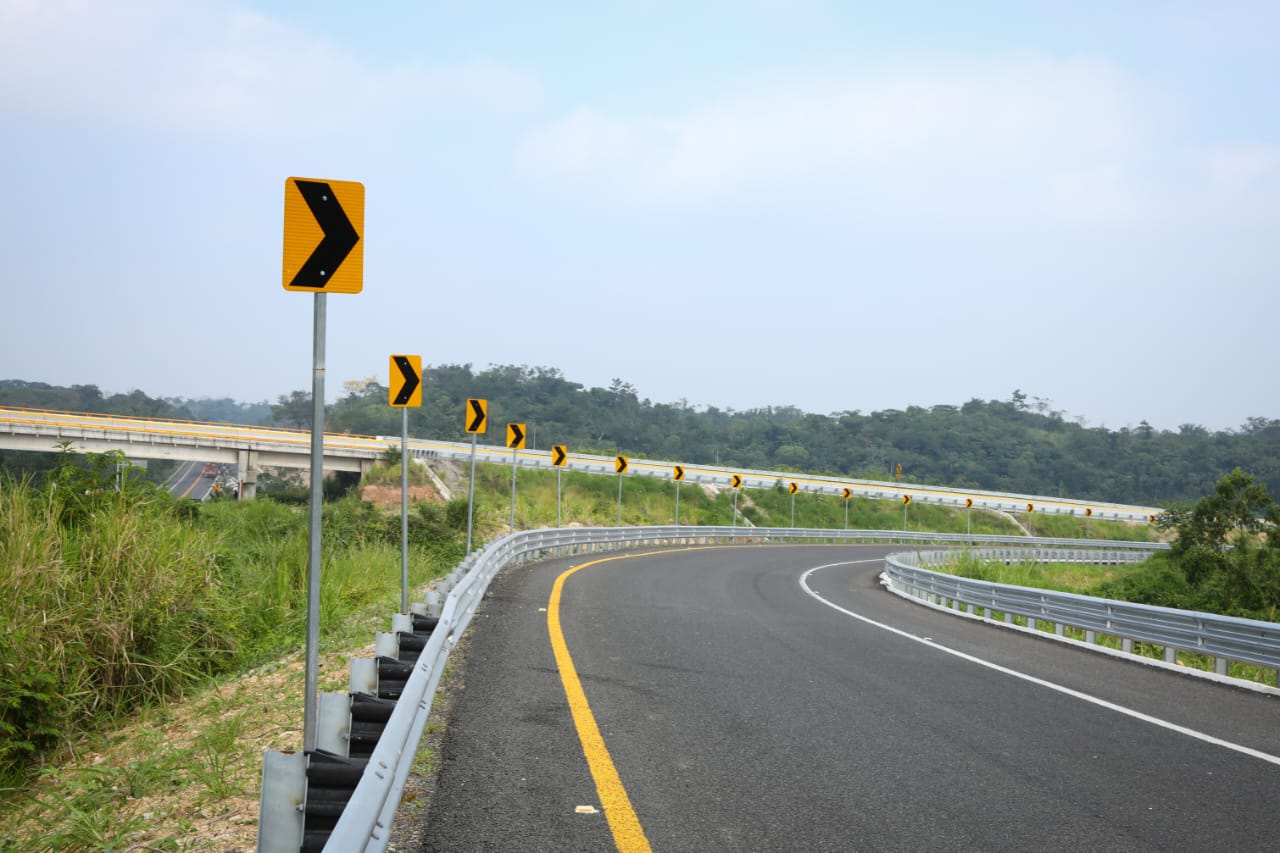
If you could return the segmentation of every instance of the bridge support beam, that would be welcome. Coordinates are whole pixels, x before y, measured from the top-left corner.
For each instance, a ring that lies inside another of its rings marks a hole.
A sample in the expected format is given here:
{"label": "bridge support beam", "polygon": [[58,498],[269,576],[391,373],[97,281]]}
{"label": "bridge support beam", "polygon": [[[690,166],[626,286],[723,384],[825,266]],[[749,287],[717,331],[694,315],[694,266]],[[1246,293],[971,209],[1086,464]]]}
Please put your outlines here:
{"label": "bridge support beam", "polygon": [[253,500],[256,495],[256,480],[258,464],[256,451],[240,450],[237,454],[237,464],[239,485],[238,490],[238,500],[243,501]]}

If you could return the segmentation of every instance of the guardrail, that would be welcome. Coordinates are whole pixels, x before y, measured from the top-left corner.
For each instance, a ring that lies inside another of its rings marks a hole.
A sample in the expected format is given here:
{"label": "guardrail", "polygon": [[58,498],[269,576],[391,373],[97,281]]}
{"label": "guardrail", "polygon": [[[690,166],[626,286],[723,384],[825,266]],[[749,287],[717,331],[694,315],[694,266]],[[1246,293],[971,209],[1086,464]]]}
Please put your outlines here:
{"label": "guardrail", "polygon": [[[1077,642],[1095,650],[1117,651],[1098,644],[1101,637],[1114,637],[1120,642],[1120,654],[1151,661],[1133,653],[1135,641],[1163,647],[1163,663],[1175,666],[1178,650],[1212,656],[1216,676],[1227,676],[1229,662],[1238,661],[1274,669],[1280,678],[1280,624],[1099,598],[1069,593],[992,583],[929,570],[955,559],[955,551],[929,551],[889,555],[884,579],[891,592],[942,609],[956,611],[998,625],[1018,627],[1015,616],[1026,620],[1025,630],[1038,631],[1038,623],[1050,624],[1053,636]],[[1135,550],[1092,550],[1086,553],[1063,550],[981,548],[970,553],[988,561],[1022,560],[1064,562],[1128,562],[1142,558]],[[1082,640],[1067,636],[1072,631],[1083,634]]]}
{"label": "guardrail", "polygon": [[[1157,543],[1134,543],[892,531],[719,527],[656,526],[617,528],[563,528],[521,532],[504,537],[471,554],[413,609],[417,615],[397,614],[393,619],[394,633],[378,636],[379,661],[352,662],[350,698],[338,695],[344,710],[332,711],[336,703],[322,701],[316,752],[268,751],[264,757],[258,847],[260,853],[307,850],[362,851],[377,853],[386,849],[394,816],[448,657],[467,628],[491,580],[508,565],[582,553],[650,547],[731,544],[828,543],[832,542],[962,544],[996,547],[1031,543],[1042,549],[1058,549],[1132,557],[1168,547]],[[403,687],[396,681],[396,701],[367,759],[352,758],[344,745],[351,742],[356,717],[354,701],[364,696],[363,705],[378,704],[378,673],[383,666],[403,677],[402,642],[419,649]],[[429,634],[414,631],[414,619],[434,621]],[[318,828],[313,832],[307,825],[312,814]]]}

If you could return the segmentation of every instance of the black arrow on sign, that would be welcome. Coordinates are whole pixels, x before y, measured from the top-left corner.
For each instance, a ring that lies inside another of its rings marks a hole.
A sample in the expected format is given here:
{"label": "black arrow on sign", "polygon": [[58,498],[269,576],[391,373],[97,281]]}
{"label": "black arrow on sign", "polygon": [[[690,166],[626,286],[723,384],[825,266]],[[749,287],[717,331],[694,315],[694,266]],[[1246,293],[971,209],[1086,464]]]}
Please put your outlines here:
{"label": "black arrow on sign", "polygon": [[558,467],[564,465],[566,457],[565,447],[557,445],[552,447],[553,453],[553,465]]}
{"label": "black arrow on sign", "polygon": [[513,423],[509,425],[510,434],[508,446],[514,448],[518,448],[523,445],[525,438],[521,423]]}
{"label": "black arrow on sign", "polygon": [[473,419],[467,427],[467,431],[472,433],[479,432],[484,423],[486,414],[479,400],[475,398],[468,400],[473,413]]}
{"label": "black arrow on sign", "polygon": [[295,179],[295,184],[324,234],[323,238],[290,283],[290,287],[306,287],[323,290],[332,279],[343,262],[359,241],[359,236],[328,183]]}
{"label": "black arrow on sign", "polygon": [[401,372],[404,381],[400,390],[397,394],[393,405],[406,406],[420,383],[420,379],[407,356],[398,355],[393,357],[394,362]]}
{"label": "black arrow on sign", "polygon": [[683,480],[685,472],[683,466],[674,466],[674,478],[678,481]]}

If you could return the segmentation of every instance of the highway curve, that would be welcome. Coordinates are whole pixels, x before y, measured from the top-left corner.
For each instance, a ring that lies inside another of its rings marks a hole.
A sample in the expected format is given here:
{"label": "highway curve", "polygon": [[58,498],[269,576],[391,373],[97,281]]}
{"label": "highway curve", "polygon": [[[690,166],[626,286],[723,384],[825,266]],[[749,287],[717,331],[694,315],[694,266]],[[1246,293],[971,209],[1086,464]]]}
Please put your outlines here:
{"label": "highway curve", "polygon": [[[473,624],[468,660],[445,738],[439,784],[426,819],[424,851],[641,850],[675,851],[1040,850],[1275,850],[1280,831],[1280,701],[934,612],[886,593],[877,582],[886,546],[759,546],[664,551],[553,561],[508,569],[495,581]],[[577,719],[569,708],[575,682],[582,687]],[[557,578],[562,578],[560,602],[548,612]]]}

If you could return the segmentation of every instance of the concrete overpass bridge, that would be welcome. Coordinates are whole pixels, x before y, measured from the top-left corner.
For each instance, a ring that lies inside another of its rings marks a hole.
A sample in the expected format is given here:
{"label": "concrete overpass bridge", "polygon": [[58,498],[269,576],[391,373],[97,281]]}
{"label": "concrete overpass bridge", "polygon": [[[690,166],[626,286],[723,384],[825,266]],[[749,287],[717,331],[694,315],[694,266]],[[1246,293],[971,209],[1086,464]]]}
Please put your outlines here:
{"label": "concrete overpass bridge", "polygon": [[[63,444],[78,452],[122,451],[128,458],[189,460],[237,465],[241,500],[254,497],[257,475],[263,467],[310,468],[311,431],[0,407],[0,449],[57,453]],[[627,475],[674,479],[678,467],[685,482],[720,488],[740,487],[758,489],[793,483],[799,492],[869,499],[896,500],[1016,513],[1064,514],[1112,520],[1150,522],[1162,509],[1092,501],[913,484],[873,481],[795,473],[723,468],[633,458],[628,461]],[[324,439],[324,470],[368,473],[373,463],[400,446],[400,436],[367,436],[327,433]],[[476,445],[477,461],[537,468],[553,468],[552,452]],[[410,456],[421,461],[470,459],[471,443],[409,439]],[[575,453],[565,455],[563,470],[615,476],[615,457]]]}

